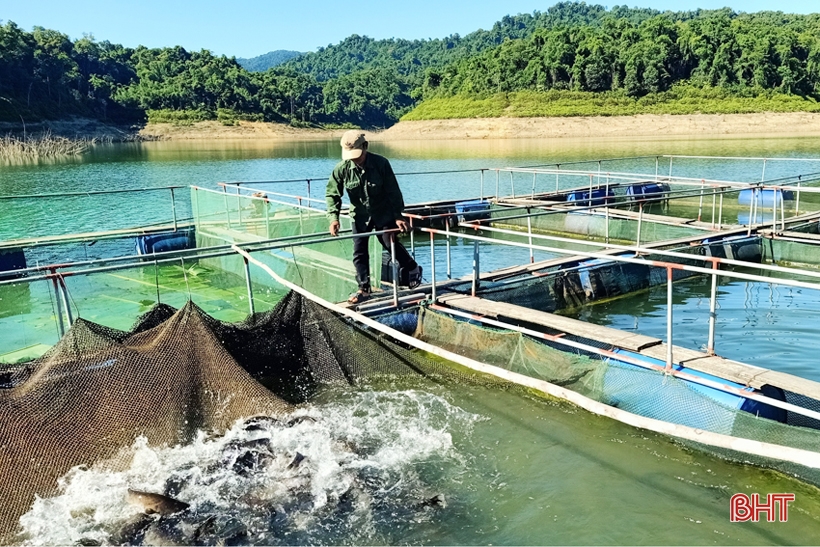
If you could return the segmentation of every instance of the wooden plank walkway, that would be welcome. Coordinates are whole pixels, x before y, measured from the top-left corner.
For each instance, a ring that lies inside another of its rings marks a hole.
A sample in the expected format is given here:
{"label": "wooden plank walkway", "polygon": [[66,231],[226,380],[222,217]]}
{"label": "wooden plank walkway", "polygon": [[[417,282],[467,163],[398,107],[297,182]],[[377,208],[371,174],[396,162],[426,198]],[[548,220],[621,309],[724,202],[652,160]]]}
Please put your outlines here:
{"label": "wooden plank walkway", "polygon": [[[616,329],[506,303],[497,302],[465,295],[447,295],[439,298],[437,302],[457,309],[503,321],[524,322],[541,326],[548,329],[591,339],[662,361],[666,361],[667,345],[659,339]],[[792,375],[734,361],[673,345],[673,361],[686,367],[758,389],[767,384],[812,398],[820,400],[820,383]]]}

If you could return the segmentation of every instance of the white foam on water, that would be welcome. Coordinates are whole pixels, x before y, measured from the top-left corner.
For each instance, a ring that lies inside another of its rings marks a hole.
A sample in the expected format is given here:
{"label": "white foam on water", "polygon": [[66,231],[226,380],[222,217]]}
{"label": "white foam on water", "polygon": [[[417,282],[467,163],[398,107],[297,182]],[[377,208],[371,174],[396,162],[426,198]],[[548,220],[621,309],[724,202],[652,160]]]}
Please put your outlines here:
{"label": "white foam on water", "polygon": [[[101,542],[190,543],[240,542],[245,544],[387,542],[400,540],[394,533],[394,521],[419,521],[429,517],[431,504],[424,502],[437,494],[448,494],[437,489],[449,478],[464,472],[467,460],[454,445],[452,431],[467,435],[479,417],[452,405],[440,395],[414,390],[396,391],[366,391],[344,394],[337,402],[303,407],[286,418],[238,422],[222,436],[210,436],[202,432],[188,446],[152,447],[141,437],[132,445],[133,461],[129,469],[116,473],[99,464],[91,468],[77,467],[60,479],[58,495],[47,499],[37,498],[29,512],[22,517],[20,543],[27,545],[71,544],[83,539]],[[128,524],[141,516],[144,508],[129,502],[128,489],[161,493],[190,504],[189,510],[174,516],[153,519],[129,531]]]}

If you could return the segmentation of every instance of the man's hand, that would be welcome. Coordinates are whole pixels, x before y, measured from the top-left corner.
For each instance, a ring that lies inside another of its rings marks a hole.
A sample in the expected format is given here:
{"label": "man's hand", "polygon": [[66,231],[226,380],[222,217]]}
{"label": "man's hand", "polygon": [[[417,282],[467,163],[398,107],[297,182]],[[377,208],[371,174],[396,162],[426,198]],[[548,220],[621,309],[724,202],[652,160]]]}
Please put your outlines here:
{"label": "man's hand", "polygon": [[340,222],[337,220],[333,220],[330,224],[329,229],[330,235],[334,237],[338,235],[340,228]]}
{"label": "man's hand", "polygon": [[399,229],[401,233],[405,233],[409,232],[409,227],[407,223],[403,220],[396,220],[396,225],[398,229]]}

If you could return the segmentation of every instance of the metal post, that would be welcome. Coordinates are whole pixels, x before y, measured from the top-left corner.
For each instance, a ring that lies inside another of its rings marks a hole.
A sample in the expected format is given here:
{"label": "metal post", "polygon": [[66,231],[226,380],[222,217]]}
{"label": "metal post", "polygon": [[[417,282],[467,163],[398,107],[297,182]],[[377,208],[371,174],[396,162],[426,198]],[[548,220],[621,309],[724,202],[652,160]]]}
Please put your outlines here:
{"label": "metal post", "polygon": [[763,165],[762,172],[761,181],[762,183],[765,179],[765,174],[767,161],[764,157],[763,161]]}
{"label": "metal post", "polygon": [[799,211],[800,191],[800,182],[798,182],[797,185],[797,191],[795,207],[795,216],[799,216]]}
{"label": "metal post", "polygon": [[409,219],[410,228],[411,250],[411,254],[414,259],[415,259],[415,242],[413,224],[413,219],[412,215]]}
{"label": "metal post", "polygon": [[712,220],[711,224],[713,229],[715,226],[716,203],[716,196],[717,198],[716,190],[713,186],[713,190],[712,211]]}
{"label": "metal post", "polygon": [[399,270],[395,254],[395,232],[390,234],[390,246],[392,270],[393,288],[393,303],[394,307],[398,308],[398,297],[399,275]]}
{"label": "metal post", "polygon": [[659,173],[659,158],[660,157],[656,156],[655,167],[655,179],[656,183],[658,181]]}
{"label": "metal post", "polygon": [[495,194],[497,199],[500,197],[499,192],[500,174],[500,170],[496,169],[496,190]]}
{"label": "metal post", "polygon": [[785,191],[781,191],[781,198],[780,202],[781,206],[781,231],[785,231]]}
{"label": "metal post", "polygon": [[672,332],[673,310],[673,281],[672,268],[667,266],[667,347],[666,368],[667,372],[671,372],[672,368],[673,352],[673,336]]}
{"label": "metal post", "polygon": [[637,232],[636,239],[636,247],[640,247],[641,237],[642,220],[643,208],[643,202],[639,202],[639,212]]}
{"label": "metal post", "polygon": [[311,202],[311,200],[310,202],[311,196],[311,179],[306,179],[307,187],[307,195],[309,202],[309,206]]}
{"label": "metal post", "polygon": [[[555,193],[557,194],[559,191],[559,174],[560,173],[556,172],[556,182]],[[560,164],[556,164],[556,167],[559,172],[560,170]]]}
{"label": "metal post", "polygon": [[514,172],[510,171],[511,191],[512,198],[515,199],[514,180],[513,173]]}
{"label": "metal post", "polygon": [[597,183],[599,185],[600,185],[601,167],[601,162],[599,159],[598,164]]}
{"label": "metal post", "polygon": [[772,213],[773,218],[772,221],[772,233],[774,234],[777,230],[777,222],[778,204],[777,200],[778,194],[778,189],[772,189],[773,196]]}
{"label": "metal post", "polygon": [[173,230],[177,232],[177,223],[176,210],[175,199],[174,188],[170,188],[171,202],[172,208],[173,226]]}
{"label": "metal post", "polygon": [[432,278],[431,283],[431,299],[434,304],[436,300],[436,268],[434,238],[433,232],[430,232],[431,263],[431,274]]}
{"label": "metal post", "polygon": [[61,277],[59,277],[58,281],[60,289],[60,293],[65,312],[66,317],[69,328],[73,325],[73,317],[69,302],[67,288],[64,279]]}
{"label": "metal post", "polygon": [[536,186],[536,181],[537,173],[533,173],[533,181],[531,193],[531,199],[534,199],[535,188]]}
{"label": "metal post", "polygon": [[52,269],[52,282],[54,290],[56,307],[56,312],[58,331],[59,337],[62,338],[65,333],[65,328],[62,307],[62,303],[56,275],[56,270]]}
{"label": "metal post", "polygon": [[252,290],[252,286],[250,273],[249,262],[247,258],[243,256],[246,281],[246,285],[248,298],[250,315],[253,315],[255,312],[253,295]]}
{"label": "metal post", "polygon": [[605,210],[605,240],[608,244],[610,240],[609,231],[609,220],[610,222],[609,213],[609,191],[610,175],[608,172],[606,178],[605,197],[606,201]]}
{"label": "metal post", "polygon": [[[528,238],[529,246],[530,264],[534,263],[534,257],[532,235],[531,216],[527,216]],[[529,212],[529,208],[527,211]]]}
{"label": "metal post", "polygon": [[719,205],[718,220],[717,229],[720,230],[722,229],[722,213],[724,196],[723,192],[721,192],[719,200]]}
{"label": "metal post", "polygon": [[480,199],[483,200],[484,196],[484,169],[481,169],[480,174]]}
{"label": "metal post", "polygon": [[195,187],[194,188],[192,204],[195,224],[200,221],[199,207],[199,189]]}
{"label": "metal post", "polygon": [[702,178],[702,183],[700,191],[699,205],[697,221],[700,222],[702,218],[702,210],[704,194],[704,192],[703,194],[705,182]]}
{"label": "metal post", "polygon": [[446,260],[447,270],[446,274],[448,279],[452,279],[451,270],[451,241],[449,229],[450,227],[450,217],[448,217],[445,224],[446,238]]}
{"label": "metal post", "polygon": [[751,235],[752,225],[753,221],[754,205],[756,197],[756,189],[752,187],[752,195],[750,199],[749,221],[748,222],[747,237]]}
{"label": "metal post", "polygon": [[[588,203],[588,207],[592,207],[593,184],[593,176],[591,173],[589,176],[589,186]],[[592,214],[591,209],[588,213],[588,214]]]}
{"label": "metal post", "polygon": [[237,190],[236,194],[238,214],[238,225],[241,230],[242,224],[242,206],[241,197],[239,193],[239,186],[237,186],[236,189]]}
{"label": "metal post", "polygon": [[228,202],[227,197],[227,188],[223,186],[223,193],[225,209],[227,221],[227,228],[230,229],[231,227],[231,221]]}
{"label": "metal post", "polygon": [[266,237],[269,238],[271,237],[270,230],[270,224],[269,203],[266,195],[265,197],[264,210],[265,215],[266,233]]}
{"label": "metal post", "polygon": [[[713,273],[711,277],[710,315],[709,318],[709,330],[707,346],[707,352],[710,356],[715,354],[715,337],[716,315],[717,280],[717,273]],[[717,271],[719,268],[719,263],[716,259],[713,263],[713,268]]]}
{"label": "metal post", "polygon": [[669,171],[669,177],[671,180],[672,175],[673,163],[673,156],[670,156]]}
{"label": "metal post", "polygon": [[472,296],[475,297],[479,287],[480,279],[479,277],[480,271],[479,240],[475,240],[474,243],[473,269],[472,292]]}

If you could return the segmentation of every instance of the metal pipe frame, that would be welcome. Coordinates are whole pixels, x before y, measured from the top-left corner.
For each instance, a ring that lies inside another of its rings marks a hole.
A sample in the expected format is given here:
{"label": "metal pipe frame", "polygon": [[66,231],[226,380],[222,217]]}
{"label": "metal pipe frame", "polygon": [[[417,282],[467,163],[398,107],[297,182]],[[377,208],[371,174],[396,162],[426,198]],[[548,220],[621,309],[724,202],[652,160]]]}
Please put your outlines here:
{"label": "metal pipe frame", "polygon": [[699,376],[649,363],[626,355],[588,345],[568,339],[560,335],[551,335],[489,318],[484,316],[470,313],[437,304],[433,304],[428,308],[452,315],[480,322],[501,329],[519,332],[537,339],[544,339],[556,344],[598,355],[602,357],[626,363],[647,369],[665,373],[680,379],[708,387],[737,396],[750,399],[816,419],[820,419],[820,413],[756,393],[752,391],[747,391]]}
{"label": "metal pipe frame", "polygon": [[[15,274],[29,270],[37,271],[62,269],[95,263],[123,262],[129,260],[127,264],[118,264],[110,266],[101,266],[79,270],[59,272],[16,279],[0,281],[0,286],[51,279],[60,276],[67,277],[80,275],[138,268],[147,265],[142,261],[149,257],[142,255],[132,255],[134,256],[43,266],[10,272],[7,275]],[[302,236],[290,236],[276,239],[244,244],[252,247],[254,251],[272,250],[300,246],[304,246],[314,243],[322,243],[390,233],[398,233],[399,229],[393,229],[357,234],[352,234],[333,236],[327,236],[323,234],[311,234]],[[233,244],[187,250],[162,252],[150,255],[151,263],[173,263],[181,258],[196,259],[221,257],[234,255]],[[297,241],[295,240],[313,238],[308,241]],[[317,238],[320,235],[324,237]]]}
{"label": "metal pipe frame", "polygon": [[[779,266],[774,264],[752,263],[729,258],[711,257],[695,254],[690,254],[674,251],[635,246],[615,244],[602,244],[590,241],[543,234],[533,234],[528,238],[550,241],[575,244],[582,246],[601,248],[605,250],[616,250],[646,255],[650,254],[690,260],[695,260],[713,264],[720,264],[746,268],[752,268],[766,271],[795,274],[820,279],[820,271],[814,270],[801,270]],[[523,232],[499,228],[482,226],[481,230],[487,232],[523,236]],[[466,222],[459,225],[464,228],[475,228],[471,223]],[[574,254],[574,251],[564,250],[564,254]],[[504,244],[504,241],[492,240]]]}
{"label": "metal pipe frame", "polygon": [[[408,345],[462,365],[470,369],[495,376],[514,383],[532,388],[546,394],[572,403],[597,415],[611,417],[621,422],[656,432],[715,446],[796,463],[814,468],[820,468],[820,460],[815,452],[709,432],[641,416],[612,407],[550,383],[461,356],[397,331],[352,310],[329,302],[280,277],[266,265],[254,259],[245,251],[235,246],[237,253],[247,257],[271,276],[275,281],[326,308]],[[760,397],[752,392],[749,398]],[[801,408],[795,407],[799,413]]]}
{"label": "metal pipe frame", "polygon": [[[728,278],[810,289],[815,290],[820,290],[820,284],[780,278],[773,278],[728,270],[720,270],[665,261],[649,260],[642,258],[608,254],[596,252],[571,250],[540,245],[533,245],[533,249],[561,255],[575,256],[585,258],[598,259],[664,268],[670,268],[674,270],[681,270],[704,275],[718,275]],[[481,241],[523,248],[529,248],[529,244],[507,241],[499,241],[481,236],[459,233],[456,237],[474,241]],[[420,228],[421,231],[442,234],[442,231],[431,228]],[[655,250],[645,249],[645,254],[651,254]],[[761,264],[754,264],[754,268],[759,268]],[[749,263],[745,263],[746,268],[753,265]],[[709,258],[711,260],[725,260],[714,258]],[[695,254],[687,257],[692,259]]]}
{"label": "metal pipe frame", "polygon": [[119,189],[115,190],[107,190],[80,192],[48,193],[50,194],[36,194],[18,195],[0,196],[0,200],[28,199],[54,198],[71,197],[87,197],[97,195],[128,193],[133,193],[154,192],[178,189],[186,188],[186,186],[177,186],[168,186],[152,188]]}

